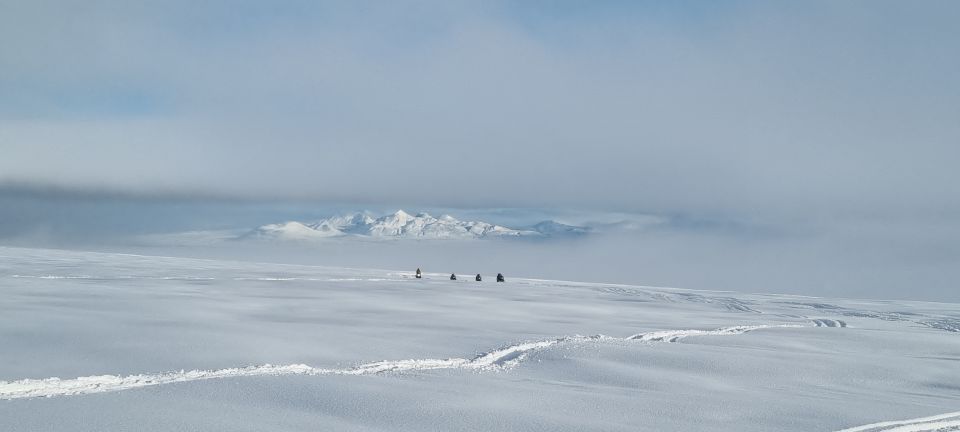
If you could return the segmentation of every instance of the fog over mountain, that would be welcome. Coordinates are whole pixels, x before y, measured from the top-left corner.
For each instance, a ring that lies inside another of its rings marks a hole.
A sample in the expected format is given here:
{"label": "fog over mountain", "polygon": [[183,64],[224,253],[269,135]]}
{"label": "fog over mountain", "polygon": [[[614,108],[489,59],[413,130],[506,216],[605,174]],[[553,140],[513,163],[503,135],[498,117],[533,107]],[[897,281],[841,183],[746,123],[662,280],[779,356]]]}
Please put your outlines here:
{"label": "fog over mountain", "polygon": [[960,92],[960,0],[0,0],[0,432],[153,431],[597,431],[960,432]]}
{"label": "fog over mountain", "polygon": [[[955,161],[960,160],[960,57],[955,56],[960,6],[952,1],[753,2],[415,2],[390,3],[303,1],[118,2],[0,1],[0,242],[6,244],[81,247],[137,242],[142,236],[200,231],[243,230],[292,220],[307,223],[362,208],[383,214],[401,207],[540,233],[558,229],[537,223],[552,219],[575,227],[617,223],[643,228],[621,237],[594,232],[581,242],[613,241],[616,253],[597,250],[568,255],[611,279],[705,287],[713,281],[726,288],[846,293],[859,296],[936,298],[952,295],[960,270],[960,178]],[[562,272],[559,254],[549,263],[528,263],[531,273],[551,266]],[[651,263],[640,272],[622,271],[636,261]],[[664,223],[636,223],[646,217]]]}
{"label": "fog over mountain", "polygon": [[418,2],[372,7],[364,2],[161,2],[40,2],[0,1],[0,149],[0,179],[70,188],[119,190],[149,195],[167,193],[396,204],[405,207],[572,207],[653,213],[685,212],[785,218],[800,212],[817,217],[927,217],[960,212],[955,160],[960,159],[958,57],[954,55],[960,6],[955,2],[804,2],[790,5],[765,3],[559,2],[546,8],[523,2]]}

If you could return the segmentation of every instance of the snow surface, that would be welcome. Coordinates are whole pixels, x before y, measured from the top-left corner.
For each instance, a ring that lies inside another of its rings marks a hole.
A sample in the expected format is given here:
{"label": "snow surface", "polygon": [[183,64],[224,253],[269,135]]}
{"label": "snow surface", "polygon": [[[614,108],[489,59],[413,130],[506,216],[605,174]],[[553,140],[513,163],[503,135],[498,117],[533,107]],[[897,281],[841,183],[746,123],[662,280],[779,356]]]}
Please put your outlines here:
{"label": "snow surface", "polygon": [[514,237],[542,237],[580,235],[587,233],[589,228],[567,225],[554,221],[546,221],[539,223],[528,229],[513,229],[481,221],[462,221],[449,215],[443,215],[438,218],[427,213],[409,214],[401,209],[394,213],[376,218],[367,213],[357,213],[334,217],[310,223],[291,221],[283,223],[264,225],[243,236],[243,238],[277,239],[282,240],[313,240],[332,237],[353,236],[385,239],[468,239]]}
{"label": "snow surface", "polygon": [[428,269],[423,280],[414,279],[411,271],[367,270],[0,247],[0,431],[187,430],[358,430],[849,431],[960,431],[960,304],[849,300],[526,279],[507,274],[507,283],[446,280],[450,269]]}

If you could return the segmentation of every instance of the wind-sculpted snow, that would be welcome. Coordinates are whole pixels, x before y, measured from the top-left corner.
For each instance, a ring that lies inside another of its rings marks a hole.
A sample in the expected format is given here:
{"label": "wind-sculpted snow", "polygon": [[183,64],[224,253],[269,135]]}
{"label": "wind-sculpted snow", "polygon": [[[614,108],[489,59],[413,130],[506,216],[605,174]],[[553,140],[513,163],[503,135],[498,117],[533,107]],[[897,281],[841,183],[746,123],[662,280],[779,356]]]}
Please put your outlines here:
{"label": "wind-sculpted snow", "polygon": [[302,364],[278,365],[264,365],[212,370],[198,370],[122,376],[110,375],[89,376],[72,379],[49,378],[45,379],[27,379],[9,382],[0,381],[0,399],[10,400],[27,398],[65,396],[110,392],[177,383],[216,379],[261,376],[306,375],[310,376],[331,375],[349,375],[353,376],[451,369],[481,371],[504,370],[518,365],[532,353],[559,345],[593,342],[631,341],[675,343],[685,338],[697,336],[724,336],[737,335],[760,329],[775,328],[804,327],[797,325],[755,325],[729,327],[710,330],[669,330],[637,334],[626,338],[618,338],[601,335],[587,336],[569,336],[541,341],[527,342],[511,345],[482,354],[471,359],[461,358],[435,359],[414,359],[371,362],[348,368],[318,368]]}
{"label": "wind-sculpted snow", "polygon": [[[523,278],[510,272],[505,282],[448,279],[450,272],[495,274],[500,269],[440,268],[421,257],[401,256],[407,271],[0,247],[0,431],[163,430],[550,430],[556,431],[719,430],[833,431],[853,427],[861,432],[958,430],[952,417],[856,425],[958,410],[960,304],[828,298]],[[424,270],[422,280],[412,276],[417,266]]]}
{"label": "wind-sculpted snow", "polygon": [[324,278],[302,277],[222,277],[223,278],[192,276],[165,276],[161,277],[142,275],[101,276],[81,275],[24,275],[16,274],[9,277],[24,279],[61,280],[119,281],[134,281],[138,280],[151,281],[184,281],[188,282],[197,281],[241,281],[274,282],[302,281],[315,282],[343,282],[350,281],[381,282],[388,281],[396,283],[397,279],[385,278]]}
{"label": "wind-sculpted snow", "polygon": [[921,320],[917,322],[920,324],[931,328],[953,332],[960,332],[960,319],[956,318],[936,318],[938,319]]}
{"label": "wind-sculpted snow", "polygon": [[670,302],[683,301],[716,305],[720,306],[732,312],[762,313],[751,306],[751,303],[746,301],[729,296],[710,296],[689,292],[663,292],[644,290],[632,287],[613,286],[601,287],[600,291],[621,296],[630,296],[647,297],[654,301],[666,301]]}
{"label": "wind-sculpted snow", "polygon": [[876,311],[855,309],[824,303],[809,302],[782,302],[785,304],[803,307],[811,308],[816,310],[834,313],[845,316],[864,318],[872,318],[887,321],[909,321],[908,317],[914,315],[909,313],[899,312]]}
{"label": "wind-sculpted snow", "polygon": [[658,331],[654,332],[637,334],[628,338],[630,340],[637,340],[647,342],[676,342],[687,337],[698,336],[725,336],[741,334],[760,329],[780,327],[778,328],[796,328],[804,326],[784,324],[786,325],[764,325],[738,326],[715,329],[716,330],[680,330]]}
{"label": "wind-sculpted snow", "polygon": [[[386,277],[317,277],[283,276],[221,277],[190,275],[159,276],[136,274],[106,275],[72,274],[10,274],[10,278],[53,280],[136,281],[134,280],[204,282],[220,280],[268,282],[392,282],[413,280],[409,274],[391,273]],[[711,295],[680,290],[668,290],[652,287],[648,288],[624,286],[577,283],[561,283],[532,279],[518,281],[518,283],[562,288],[583,287],[593,287],[599,291],[619,296],[640,297],[656,302],[688,302],[719,306],[731,312],[763,314],[756,302],[739,299],[728,295]],[[911,322],[933,329],[951,332],[960,332],[960,318],[949,316],[936,316],[904,311],[881,311],[851,308],[820,302],[776,301],[776,303],[795,308],[805,308],[846,317],[878,319],[884,321],[894,321]],[[847,322],[843,320],[810,317],[809,320],[817,326],[828,327],[847,327]],[[809,317],[803,315],[778,313],[778,316],[804,319]],[[446,279],[446,275],[438,274],[431,274],[427,277]]]}
{"label": "wind-sculpted snow", "polygon": [[[881,311],[857,309],[816,302],[780,302],[781,304],[790,305],[794,307],[810,308],[822,312],[831,313],[847,317],[878,319],[883,321],[900,322],[912,322],[929,328],[951,332],[960,332],[960,318],[927,315],[903,311]],[[835,320],[811,319],[818,326],[832,327],[831,322],[842,327],[846,326],[845,321]]]}
{"label": "wind-sculpted snow", "polygon": [[914,419],[898,421],[887,421],[860,426],[841,430],[836,432],[937,432],[960,431],[960,412],[953,412],[944,414]]}
{"label": "wind-sculpted snow", "polygon": [[690,293],[677,293],[675,295],[687,301],[714,304],[720,305],[731,311],[738,312],[760,313],[760,312],[750,307],[748,303],[742,300],[727,296],[721,296],[713,297]]}

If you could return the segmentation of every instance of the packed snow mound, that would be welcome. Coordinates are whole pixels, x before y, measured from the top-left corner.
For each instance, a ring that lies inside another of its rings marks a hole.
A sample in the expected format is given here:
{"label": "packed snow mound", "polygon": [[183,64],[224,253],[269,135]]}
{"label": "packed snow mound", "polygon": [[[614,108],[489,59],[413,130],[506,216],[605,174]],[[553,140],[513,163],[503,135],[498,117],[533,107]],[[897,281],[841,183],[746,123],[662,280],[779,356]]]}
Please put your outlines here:
{"label": "packed snow mound", "polygon": [[252,233],[257,236],[292,240],[318,238],[331,237],[341,235],[343,233],[328,225],[308,226],[299,222],[291,221],[286,223],[276,224],[270,224],[259,227]]}
{"label": "packed snow mound", "polygon": [[587,228],[562,224],[554,221],[545,221],[526,229],[515,229],[480,221],[463,221],[449,215],[435,217],[427,213],[420,213],[413,215],[402,210],[376,218],[367,213],[357,213],[333,217],[310,223],[290,222],[260,226],[250,234],[254,237],[293,240],[303,240],[347,236],[358,236],[376,238],[460,239],[500,238],[505,237],[549,237],[563,235],[576,235],[588,233]]}

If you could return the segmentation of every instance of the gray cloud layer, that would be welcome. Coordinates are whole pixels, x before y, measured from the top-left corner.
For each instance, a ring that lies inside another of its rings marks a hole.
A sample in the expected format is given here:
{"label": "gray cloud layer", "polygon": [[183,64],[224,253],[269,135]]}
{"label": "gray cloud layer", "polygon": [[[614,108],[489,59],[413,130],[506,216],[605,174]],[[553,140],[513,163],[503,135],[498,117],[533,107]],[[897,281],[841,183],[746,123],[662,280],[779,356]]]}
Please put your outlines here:
{"label": "gray cloud layer", "polygon": [[[251,225],[281,217],[318,216],[317,203],[346,202],[362,208],[512,207],[653,213],[675,221],[667,231],[628,238],[501,255],[532,258],[490,263],[511,272],[659,284],[881,297],[951,299],[960,266],[960,170],[960,55],[960,3],[954,1],[666,2],[466,2],[168,1],[164,2],[0,0],[0,240],[40,244],[95,240],[108,234]],[[444,250],[434,254],[451,262],[483,258]],[[572,273],[570,263],[591,260],[592,274]],[[382,261],[343,264],[394,266],[396,254],[385,253]],[[365,249],[356,259],[373,260]]]}
{"label": "gray cloud layer", "polygon": [[7,2],[0,3],[0,146],[0,179],[143,191],[177,190],[265,197],[306,197],[413,202],[435,205],[534,205],[600,207],[623,210],[755,213],[834,212],[925,215],[959,210],[955,161],[960,159],[960,90],[956,46],[960,8],[955,2],[806,2],[801,5],[732,2],[721,6],[697,3],[565,4],[434,3],[212,2]]}

